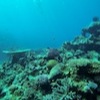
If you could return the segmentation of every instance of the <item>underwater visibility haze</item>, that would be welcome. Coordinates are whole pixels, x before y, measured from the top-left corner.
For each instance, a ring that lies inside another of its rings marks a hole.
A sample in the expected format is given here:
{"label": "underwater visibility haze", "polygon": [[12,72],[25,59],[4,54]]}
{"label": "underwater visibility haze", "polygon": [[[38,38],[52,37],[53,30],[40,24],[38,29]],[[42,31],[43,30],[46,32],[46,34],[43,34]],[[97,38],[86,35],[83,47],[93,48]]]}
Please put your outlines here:
{"label": "underwater visibility haze", "polygon": [[0,100],[100,100],[100,0],[0,0]]}
{"label": "underwater visibility haze", "polygon": [[98,0],[0,0],[0,44],[2,47],[2,49],[11,48],[40,48],[53,47],[57,47],[61,46],[63,42],[71,40],[76,36],[81,33],[81,28],[90,22],[94,16],[96,16],[100,17],[100,1]]}

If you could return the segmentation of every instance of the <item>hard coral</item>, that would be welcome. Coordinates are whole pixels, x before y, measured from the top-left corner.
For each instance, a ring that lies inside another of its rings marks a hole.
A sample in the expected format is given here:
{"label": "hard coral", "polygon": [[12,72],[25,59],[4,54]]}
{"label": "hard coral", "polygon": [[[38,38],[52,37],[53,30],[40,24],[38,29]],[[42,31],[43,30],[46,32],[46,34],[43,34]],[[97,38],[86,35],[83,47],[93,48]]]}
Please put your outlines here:
{"label": "hard coral", "polygon": [[48,75],[44,74],[43,75],[39,75],[36,80],[37,82],[36,83],[38,87],[46,93],[52,92],[51,91],[51,87],[49,82]]}
{"label": "hard coral", "polygon": [[60,52],[56,49],[49,49],[49,51],[47,57],[49,59],[55,59],[55,58],[60,56]]}
{"label": "hard coral", "polygon": [[93,20],[94,22],[99,21],[99,19],[96,15],[94,18],[93,16]]}
{"label": "hard coral", "polygon": [[97,37],[100,36],[100,30],[99,32],[100,28],[100,21],[98,17],[94,17],[93,19],[93,23],[92,21],[88,27],[82,29],[82,33],[85,37],[86,35],[86,33],[90,33],[93,37]]}
{"label": "hard coral", "polygon": [[55,60],[49,60],[46,64],[47,67],[50,71],[51,69],[51,68],[55,66],[55,65],[59,63]]}
{"label": "hard coral", "polygon": [[32,59],[28,57],[32,56],[30,55],[31,51],[30,53],[31,50],[30,49],[26,49],[24,50],[8,50],[10,51],[6,50],[8,51],[4,50],[3,53],[7,54],[12,57],[11,60],[12,58],[11,63],[12,65],[16,63],[18,63],[24,66],[25,66],[28,61],[28,59]]}

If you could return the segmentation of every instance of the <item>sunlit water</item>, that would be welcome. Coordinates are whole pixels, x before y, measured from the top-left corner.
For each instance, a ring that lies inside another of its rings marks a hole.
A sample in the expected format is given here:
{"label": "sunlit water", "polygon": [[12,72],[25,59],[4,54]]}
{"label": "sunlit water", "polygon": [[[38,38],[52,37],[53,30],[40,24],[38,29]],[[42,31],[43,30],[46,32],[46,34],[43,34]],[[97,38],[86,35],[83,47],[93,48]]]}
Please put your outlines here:
{"label": "sunlit water", "polygon": [[0,47],[0,58],[2,58],[1,51],[5,49],[9,50],[8,49],[16,48],[14,49],[21,48],[30,48],[34,49],[39,48],[45,48],[50,47],[52,48],[59,47],[61,46],[63,42],[71,40],[76,36],[82,33],[81,32],[82,27],[83,27],[89,24],[94,16],[96,16],[100,17],[100,0],[0,0]]}

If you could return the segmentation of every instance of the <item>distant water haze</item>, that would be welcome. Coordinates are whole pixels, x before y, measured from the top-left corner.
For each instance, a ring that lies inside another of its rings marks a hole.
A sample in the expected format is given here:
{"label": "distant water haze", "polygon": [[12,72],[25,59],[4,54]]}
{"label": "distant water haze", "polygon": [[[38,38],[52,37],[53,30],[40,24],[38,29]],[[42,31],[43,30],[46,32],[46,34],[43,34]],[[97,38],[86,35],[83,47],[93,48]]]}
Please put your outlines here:
{"label": "distant water haze", "polygon": [[37,48],[56,47],[60,47],[64,41],[68,41],[73,39],[76,36],[80,34],[81,34],[81,28],[87,25],[91,22],[93,16],[97,16],[100,17],[100,0],[0,0],[0,45],[1,45],[0,52],[4,49],[17,48],[30,48],[34,49]]}

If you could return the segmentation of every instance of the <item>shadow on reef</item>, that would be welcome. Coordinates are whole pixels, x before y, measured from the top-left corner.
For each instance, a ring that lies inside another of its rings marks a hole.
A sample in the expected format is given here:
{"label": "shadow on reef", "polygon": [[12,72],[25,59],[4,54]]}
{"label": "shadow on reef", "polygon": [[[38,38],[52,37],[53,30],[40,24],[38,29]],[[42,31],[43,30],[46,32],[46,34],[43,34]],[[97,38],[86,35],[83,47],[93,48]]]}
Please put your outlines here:
{"label": "shadow on reef", "polygon": [[[10,59],[8,62],[5,62],[1,65],[0,70],[0,100],[100,100],[100,22],[98,17],[94,17],[92,23],[88,26],[82,29],[82,33],[81,35],[76,37],[73,41],[63,43],[63,44],[60,48],[54,49],[56,48],[48,49],[44,49],[40,50],[32,51],[29,49],[22,50],[8,51],[2,51],[6,54],[9,55]],[[86,35],[89,34],[88,36]]]}

